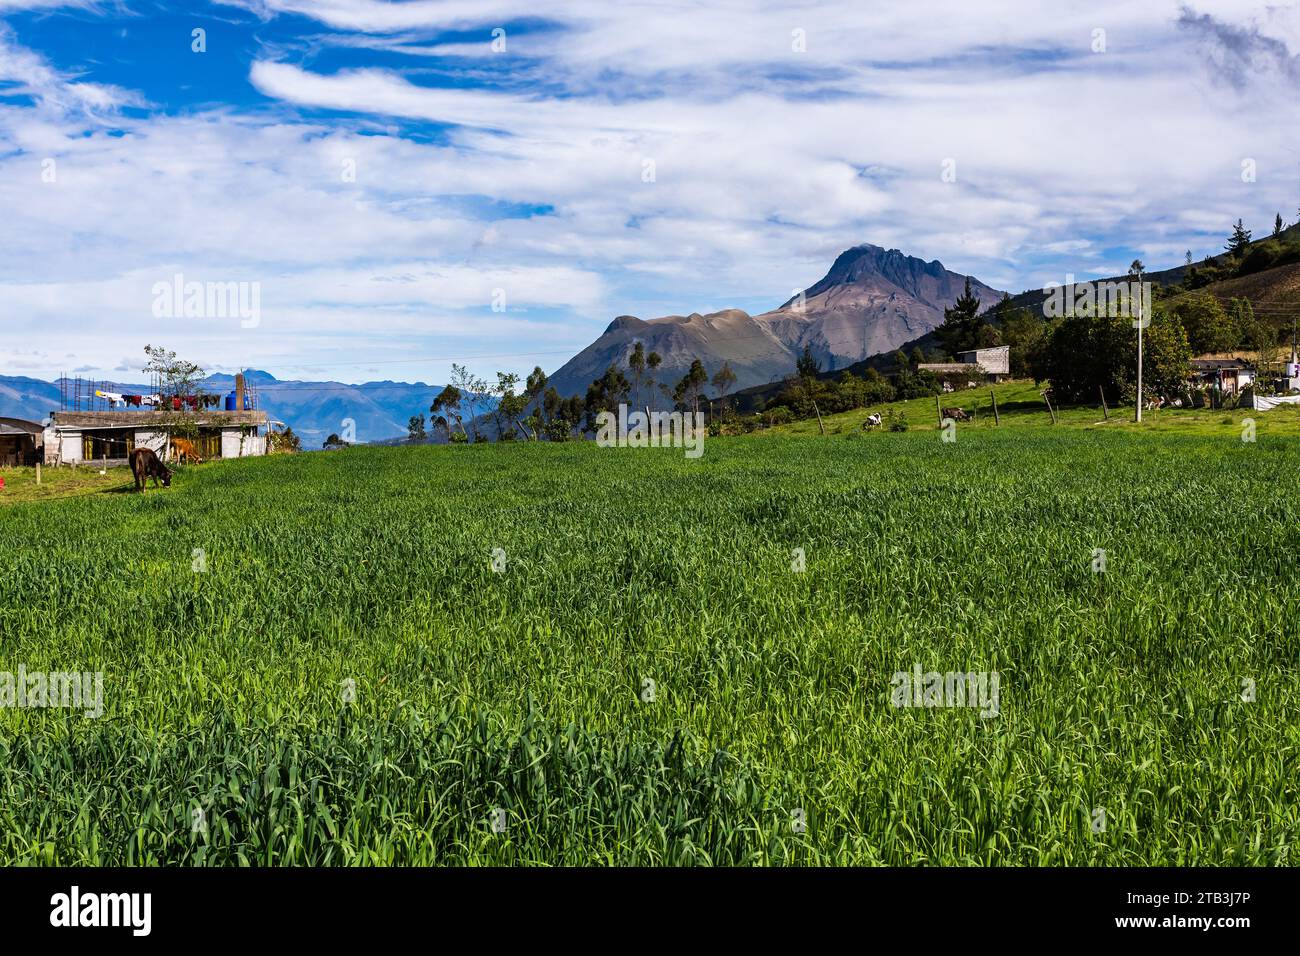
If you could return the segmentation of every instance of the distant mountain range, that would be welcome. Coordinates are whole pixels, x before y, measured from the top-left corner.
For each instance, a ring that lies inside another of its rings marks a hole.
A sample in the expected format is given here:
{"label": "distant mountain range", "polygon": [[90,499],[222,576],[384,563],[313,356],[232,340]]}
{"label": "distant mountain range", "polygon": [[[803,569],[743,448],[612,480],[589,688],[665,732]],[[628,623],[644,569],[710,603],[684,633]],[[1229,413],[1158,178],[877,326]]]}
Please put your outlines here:
{"label": "distant mountain range", "polygon": [[[331,433],[344,434],[346,419],[355,422],[357,442],[369,442],[406,435],[409,416],[427,411],[434,397],[442,390],[442,386],[379,380],[356,385],[330,381],[317,382],[281,381],[265,371],[251,370],[245,373],[247,381],[256,394],[259,407],[273,420],[285,422],[302,438],[305,448],[318,448]],[[16,417],[40,422],[60,406],[60,384],[27,377],[0,376],[0,417]],[[235,388],[232,375],[212,375],[203,381],[204,390],[224,395]],[[127,393],[148,393],[149,387],[141,384],[115,383],[111,390]]]}
{"label": "distant mountain range", "polygon": [[[562,395],[580,394],[612,364],[626,368],[626,358],[638,340],[663,359],[656,381],[672,385],[698,357],[711,375],[726,361],[737,376],[736,389],[770,382],[792,373],[797,359],[806,346],[825,369],[839,369],[894,348],[928,333],[942,323],[944,308],[952,305],[962,293],[967,276],[946,270],[939,261],[928,261],[866,243],[843,252],[820,281],[772,311],[753,316],[735,308],[709,314],[672,315],[648,320],[626,315],[615,318],[602,335],[553,374],[549,382]],[[995,303],[1003,294],[971,277],[972,289],[986,307]]]}
{"label": "distant mountain range", "polygon": [[[901,252],[865,243],[842,253],[822,280],[772,311],[753,316],[737,308],[709,314],[674,315],[648,320],[626,315],[616,318],[598,339],[567,362],[548,381],[563,396],[585,394],[588,385],[613,363],[625,368],[628,355],[638,340],[663,358],[655,380],[672,386],[698,357],[712,375],[727,361],[737,376],[736,389],[772,382],[792,373],[798,357],[807,346],[825,369],[843,368],[921,337],[943,322],[943,310],[960,296],[967,277]],[[425,412],[443,386],[387,381],[361,383],[282,381],[267,372],[254,370],[244,373],[258,397],[258,407],[299,434],[307,448],[318,448],[330,433],[343,434],[349,419],[355,422],[357,440],[363,443],[405,437],[409,416]],[[24,377],[0,376],[0,415],[40,421],[61,407],[59,383]],[[207,391],[223,394],[234,388],[232,375],[212,375],[202,383]],[[972,278],[972,288],[987,306],[1001,298],[1001,293]],[[109,390],[127,393],[150,391],[144,384],[114,383]]]}
{"label": "distant mountain range", "polygon": [[[673,386],[697,357],[712,375],[727,361],[737,377],[732,392],[747,390],[748,399],[759,398],[792,372],[806,346],[826,373],[889,367],[894,350],[935,349],[934,330],[943,322],[943,311],[959,298],[968,277],[897,250],[863,243],[840,254],[822,279],[772,311],[752,316],[739,309],[646,319],[625,315],[614,319],[604,333],[550,376],[549,383],[563,396],[584,395],[589,384],[613,364],[626,369],[628,356],[637,341],[663,358],[655,382]],[[363,383],[281,381],[265,371],[245,373],[262,409],[273,419],[289,424],[309,448],[318,448],[330,433],[344,434],[346,420],[355,421],[357,441],[374,442],[405,438],[409,416],[426,412],[442,386],[388,381]],[[1248,295],[1271,319],[1289,318],[1300,295],[1300,264],[1288,264],[1249,276],[1211,283],[1197,294]],[[0,376],[0,416],[41,420],[61,406],[58,383],[26,377]],[[982,311],[993,307],[1004,294],[969,276]],[[1041,314],[1042,290],[1028,290],[1012,298],[1012,303]],[[1163,286],[1182,281],[1186,266],[1146,274],[1146,278]],[[213,375],[204,382],[206,390],[223,394],[233,389],[233,375]],[[119,384],[114,391],[146,393],[147,386]],[[1284,238],[1300,233],[1300,225],[1285,230]]]}

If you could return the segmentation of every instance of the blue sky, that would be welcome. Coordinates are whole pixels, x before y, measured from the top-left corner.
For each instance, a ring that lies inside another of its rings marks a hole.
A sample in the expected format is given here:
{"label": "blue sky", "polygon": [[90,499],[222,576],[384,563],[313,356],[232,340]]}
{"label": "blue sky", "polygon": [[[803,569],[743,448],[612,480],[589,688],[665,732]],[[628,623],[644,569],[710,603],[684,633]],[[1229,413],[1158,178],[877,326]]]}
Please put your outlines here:
{"label": "blue sky", "polygon": [[[1277,212],[1293,223],[1300,203],[1300,146],[1297,142],[1300,19],[1293,7],[1259,3],[1004,2],[818,3],[521,0],[231,0],[224,2],[0,0],[0,191],[8,253],[0,267],[0,373],[51,377],[64,370],[127,378],[146,342],[166,344],[218,371],[251,365],[293,378],[444,380],[452,360],[483,373],[557,367],[620,314],[650,317],[736,307],[760,313],[819,279],[839,251],[864,241],[901,249],[1011,291],[1120,271],[1137,255],[1154,269],[1217,251],[1236,217],[1265,233]],[[187,284],[257,287],[258,319],[157,314],[157,288],[179,274]]]}

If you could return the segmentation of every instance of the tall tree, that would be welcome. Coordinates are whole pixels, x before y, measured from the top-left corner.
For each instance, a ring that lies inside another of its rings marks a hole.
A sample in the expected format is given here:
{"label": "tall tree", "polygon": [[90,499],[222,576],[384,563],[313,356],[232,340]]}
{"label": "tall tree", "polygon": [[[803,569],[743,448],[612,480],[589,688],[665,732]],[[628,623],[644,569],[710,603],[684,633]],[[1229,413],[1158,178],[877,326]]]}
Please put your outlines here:
{"label": "tall tree", "polygon": [[[1042,377],[1050,381],[1054,392],[1065,402],[1094,402],[1100,387],[1110,398],[1128,400],[1136,393],[1136,331],[1128,317],[1094,316],[1074,316],[1061,319],[1053,324],[1042,354]],[[1191,351],[1182,324],[1158,314],[1144,333],[1143,384],[1145,393],[1169,395],[1181,389],[1185,380]]]}
{"label": "tall tree", "polygon": [[1284,227],[1283,221],[1280,212],[1276,214],[1274,227],[1273,236],[1279,236]]}
{"label": "tall tree", "polygon": [[528,376],[525,383],[525,392],[530,402],[536,401],[542,394],[547,386],[548,378],[544,371],[538,365],[534,369]]}
{"label": "tall tree", "polygon": [[673,397],[676,402],[684,406],[688,406],[692,412],[698,413],[698,404],[703,390],[709,382],[709,376],[701,361],[697,357],[692,362],[687,372],[677,384],[673,393]]}
{"label": "tall tree", "polygon": [[970,278],[966,277],[964,291],[952,306],[944,309],[944,321],[935,331],[936,337],[950,356],[956,357],[958,353],[977,348],[979,343],[981,326],[986,324],[979,316],[980,299],[973,294]]}
{"label": "tall tree", "polygon": [[570,437],[574,429],[580,427],[585,411],[585,405],[583,399],[577,395],[562,399],[556,389],[549,386],[544,391],[541,403],[545,421],[543,428],[548,439],[552,441],[565,441]]}
{"label": "tall tree", "polygon": [[727,394],[735,384],[737,379],[735,373],[731,370],[728,362],[724,361],[723,367],[712,377],[712,384],[720,399],[725,400]]}
{"label": "tall tree", "polygon": [[195,394],[204,375],[204,370],[198,364],[179,358],[175,352],[162,347],[147,345],[143,348],[148,359],[142,370],[146,375],[157,378],[162,395],[173,396]]}
{"label": "tall tree", "polygon": [[516,395],[515,389],[519,382],[519,376],[514,373],[497,372],[497,383],[492,390],[497,399],[496,405],[492,412],[497,431],[498,440],[511,441],[515,436],[515,429],[523,430],[518,421],[527,405],[528,400],[526,395]]}
{"label": "tall tree", "polygon": [[[193,438],[198,437],[197,408],[178,400],[199,395],[201,381],[206,373],[197,363],[179,358],[174,351],[148,344],[143,348],[148,360],[141,371],[158,381],[159,394],[168,400],[160,405],[168,446],[173,436],[186,436]],[[165,451],[164,456],[169,458],[170,452]]]}
{"label": "tall tree", "polygon": [[655,394],[655,376],[662,362],[662,357],[655,351],[651,351],[646,358],[646,366],[651,395]]}
{"label": "tall tree", "polygon": [[451,384],[455,386],[467,410],[473,430],[473,441],[478,442],[484,440],[479,431],[477,421],[489,388],[486,382],[468,372],[467,366],[452,364]]}
{"label": "tall tree", "polygon": [[415,442],[422,442],[426,440],[427,436],[425,425],[425,418],[422,412],[421,414],[410,417],[408,421],[408,441]]}
{"label": "tall tree", "polygon": [[584,400],[581,396],[573,395],[561,401],[559,407],[559,420],[567,425],[566,435],[575,429],[580,427],[586,411]]}
{"label": "tall tree", "polygon": [[1210,295],[1184,298],[1173,305],[1170,311],[1171,317],[1181,325],[1194,355],[1225,352],[1237,346],[1240,334],[1233,320],[1216,298]]}
{"label": "tall tree", "polygon": [[1238,298],[1233,297],[1230,302],[1229,319],[1237,334],[1237,347],[1260,351],[1272,349],[1276,345],[1277,333],[1275,327],[1257,317],[1250,300],[1244,297]]}
{"label": "tall tree", "polygon": [[430,412],[433,420],[440,421],[446,429],[448,441],[451,441],[451,421],[454,420],[464,436],[468,439],[461,417],[460,410],[462,402],[461,392],[454,386],[448,384],[434,400],[430,407]]}
{"label": "tall tree", "polygon": [[640,407],[641,401],[641,388],[646,372],[646,356],[644,343],[637,341],[628,357],[628,367],[632,375],[635,391],[635,404]]}
{"label": "tall tree", "polygon": [[1225,248],[1230,255],[1237,257],[1243,256],[1251,241],[1251,231],[1244,228],[1243,220],[1239,218]]}
{"label": "tall tree", "polygon": [[622,370],[612,363],[600,378],[595,380],[589,385],[583,406],[587,429],[594,431],[596,427],[596,418],[602,412],[616,413],[619,405],[626,402],[631,386]]}
{"label": "tall tree", "polygon": [[1012,307],[1008,304],[999,305],[998,314],[1002,344],[1009,346],[1009,362],[1012,376],[1018,378],[1028,377],[1032,375],[1037,354],[1043,342],[1047,328],[1046,323],[1029,309]]}
{"label": "tall tree", "polygon": [[812,354],[810,346],[806,344],[801,355],[796,359],[796,372],[798,376],[806,381],[817,377],[821,370],[820,364]]}
{"label": "tall tree", "polygon": [[546,422],[546,414],[543,402],[543,397],[547,389],[548,378],[540,366],[535,366],[534,370],[528,376],[525,385],[525,391],[526,405],[533,406],[533,411],[527,420],[533,440],[537,440]]}

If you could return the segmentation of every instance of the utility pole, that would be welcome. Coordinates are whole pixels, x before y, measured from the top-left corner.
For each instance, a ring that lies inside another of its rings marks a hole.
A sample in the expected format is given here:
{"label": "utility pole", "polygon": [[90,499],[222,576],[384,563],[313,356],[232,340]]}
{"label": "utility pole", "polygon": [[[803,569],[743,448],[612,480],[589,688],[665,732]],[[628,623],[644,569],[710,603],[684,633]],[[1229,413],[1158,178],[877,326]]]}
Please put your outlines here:
{"label": "utility pole", "polygon": [[1145,323],[1143,312],[1143,306],[1144,298],[1141,285],[1143,266],[1140,260],[1135,260],[1131,266],[1131,274],[1136,280],[1136,288],[1130,290],[1130,303],[1136,298],[1137,302],[1137,318],[1134,323],[1138,334],[1137,375],[1136,422],[1142,423],[1143,399],[1143,331]]}
{"label": "utility pole", "polygon": [[1142,379],[1143,357],[1143,329],[1141,303],[1139,299],[1137,327],[1138,338],[1137,361],[1137,389],[1136,422],[1142,423],[1142,415],[1143,383]]}

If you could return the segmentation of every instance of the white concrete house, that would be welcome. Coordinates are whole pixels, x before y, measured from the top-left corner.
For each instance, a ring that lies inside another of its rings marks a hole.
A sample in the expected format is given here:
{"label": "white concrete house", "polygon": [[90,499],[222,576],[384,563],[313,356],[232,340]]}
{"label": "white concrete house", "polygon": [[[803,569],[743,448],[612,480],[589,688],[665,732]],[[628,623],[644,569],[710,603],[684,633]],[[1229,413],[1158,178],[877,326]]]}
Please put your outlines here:
{"label": "white concrete house", "polygon": [[[44,461],[49,465],[95,461],[123,461],[135,447],[151,447],[163,458],[170,457],[170,435],[176,428],[176,415],[167,412],[124,410],[84,412],[53,412],[44,427]],[[263,455],[267,453],[267,413],[260,411],[213,411],[188,413],[186,422],[197,430],[197,436],[191,439],[205,460]]]}
{"label": "white concrete house", "polygon": [[1003,345],[995,347],[965,351],[958,353],[958,358],[961,363],[979,365],[991,381],[998,381],[1009,377],[1010,373],[1009,356],[1010,346]]}
{"label": "white concrete house", "polygon": [[1010,378],[1009,346],[994,347],[958,352],[958,362],[938,363],[923,363],[918,365],[918,370],[929,371],[937,375],[958,375],[963,373],[984,376],[987,381],[996,382]]}

